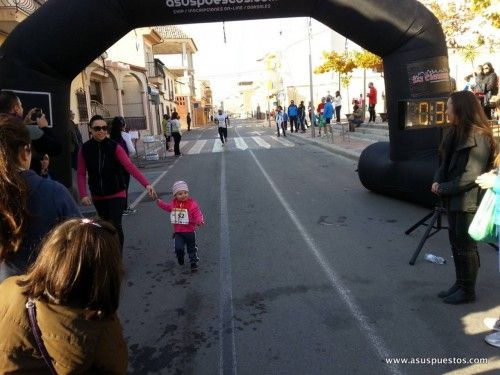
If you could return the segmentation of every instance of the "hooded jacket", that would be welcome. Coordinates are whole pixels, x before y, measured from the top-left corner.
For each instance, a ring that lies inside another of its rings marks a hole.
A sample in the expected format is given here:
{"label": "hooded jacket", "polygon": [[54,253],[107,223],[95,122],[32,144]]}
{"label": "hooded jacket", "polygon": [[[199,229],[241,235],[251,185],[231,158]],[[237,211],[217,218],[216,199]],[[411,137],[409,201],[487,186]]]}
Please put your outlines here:
{"label": "hooded jacket", "polygon": [[[116,315],[106,319],[98,320],[88,320],[84,318],[83,309],[35,300],[37,321],[46,348],[58,375],[75,374],[125,374],[127,369],[127,346],[123,337],[121,325]],[[23,277],[17,276],[5,280],[0,286],[0,330],[1,334],[0,345],[0,374],[48,374],[48,368],[41,356],[31,329],[25,305],[28,298],[22,294],[23,290],[16,282]]]}

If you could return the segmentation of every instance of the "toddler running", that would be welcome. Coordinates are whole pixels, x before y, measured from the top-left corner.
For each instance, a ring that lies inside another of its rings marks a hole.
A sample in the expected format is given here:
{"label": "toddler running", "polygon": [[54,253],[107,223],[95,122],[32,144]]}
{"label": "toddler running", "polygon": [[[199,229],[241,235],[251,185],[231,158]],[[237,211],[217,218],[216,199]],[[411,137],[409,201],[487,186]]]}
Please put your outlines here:
{"label": "toddler running", "polygon": [[170,213],[170,218],[173,225],[175,250],[179,265],[183,265],[185,252],[184,248],[187,247],[187,251],[190,261],[192,271],[195,272],[198,268],[197,264],[199,260],[197,254],[197,250],[195,230],[197,226],[201,226],[205,225],[203,215],[196,201],[189,197],[189,192],[187,183],[183,181],[177,181],[173,184],[172,191],[174,198],[169,204],[159,199],[156,201],[160,208]]}

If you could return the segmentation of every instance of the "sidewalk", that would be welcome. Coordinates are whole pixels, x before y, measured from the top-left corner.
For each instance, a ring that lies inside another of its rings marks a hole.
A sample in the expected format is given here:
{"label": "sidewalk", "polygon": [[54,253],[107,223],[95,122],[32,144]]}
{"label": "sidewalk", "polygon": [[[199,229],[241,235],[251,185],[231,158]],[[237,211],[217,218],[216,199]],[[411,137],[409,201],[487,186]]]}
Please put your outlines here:
{"label": "sidewalk", "polygon": [[348,158],[357,162],[361,153],[368,145],[378,142],[374,140],[364,140],[353,137],[347,132],[343,135],[338,125],[334,125],[333,143],[332,140],[332,136],[330,133],[326,136],[322,135],[320,138],[318,127],[315,128],[316,137],[312,139],[312,128],[307,129],[306,133],[293,133],[287,132],[287,134],[295,138],[300,139],[311,144],[313,144],[326,150]]}

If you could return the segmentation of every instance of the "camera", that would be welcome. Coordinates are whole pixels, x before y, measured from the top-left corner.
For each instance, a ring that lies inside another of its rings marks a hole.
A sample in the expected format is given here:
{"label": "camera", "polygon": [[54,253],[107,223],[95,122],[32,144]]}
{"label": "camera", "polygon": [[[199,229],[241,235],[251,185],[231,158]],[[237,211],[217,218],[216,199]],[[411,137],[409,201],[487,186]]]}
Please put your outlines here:
{"label": "camera", "polygon": [[36,122],[41,116],[42,118],[43,113],[41,109],[39,108],[35,108],[35,109],[31,115],[31,121]]}

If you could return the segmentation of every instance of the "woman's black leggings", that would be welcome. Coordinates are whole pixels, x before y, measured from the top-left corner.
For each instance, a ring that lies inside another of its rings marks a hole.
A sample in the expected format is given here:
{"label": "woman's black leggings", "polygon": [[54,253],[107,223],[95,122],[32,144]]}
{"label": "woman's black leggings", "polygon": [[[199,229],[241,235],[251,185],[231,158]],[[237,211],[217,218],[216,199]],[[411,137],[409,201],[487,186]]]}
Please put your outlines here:
{"label": "woman's black leggings", "polygon": [[474,217],[475,213],[463,212],[456,212],[452,211],[447,213],[449,228],[448,227],[449,240],[452,246],[459,248],[461,252],[471,252],[477,250],[477,243],[472,239],[468,233],[468,229]]}
{"label": "woman's black leggings", "polygon": [[340,122],[341,108],[343,106],[337,106],[335,107],[336,115],[336,122]]}
{"label": "woman's black leggings", "polygon": [[172,136],[174,139],[174,154],[177,155],[181,155],[180,150],[181,134],[179,133],[174,132],[173,131]]}
{"label": "woman's black leggings", "polygon": [[122,225],[122,221],[123,209],[125,202],[125,198],[111,198],[113,199],[95,200],[94,199],[93,203],[100,218],[104,220],[108,221],[114,225],[118,232],[120,243],[120,249],[123,254],[124,235]]}

